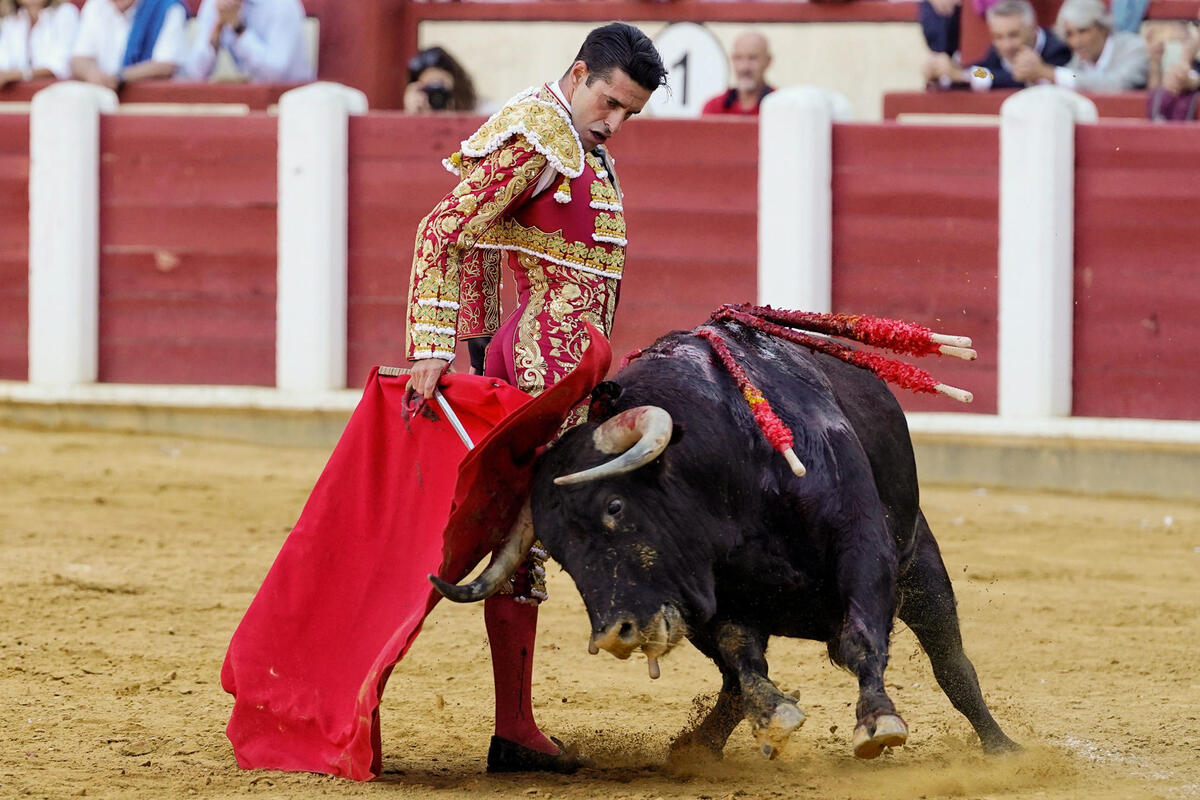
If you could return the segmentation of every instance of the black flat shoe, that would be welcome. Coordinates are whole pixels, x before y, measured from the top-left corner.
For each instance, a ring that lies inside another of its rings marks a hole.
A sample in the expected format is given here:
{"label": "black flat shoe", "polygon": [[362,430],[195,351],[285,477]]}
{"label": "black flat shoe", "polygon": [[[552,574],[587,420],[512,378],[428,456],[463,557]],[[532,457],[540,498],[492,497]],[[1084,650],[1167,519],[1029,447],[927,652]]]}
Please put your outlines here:
{"label": "black flat shoe", "polygon": [[487,758],[487,772],[492,773],[541,771],[568,774],[574,773],[582,765],[579,759],[568,751],[561,741],[551,736],[551,740],[561,751],[557,754],[547,754],[524,746],[510,740],[493,735],[491,741]]}

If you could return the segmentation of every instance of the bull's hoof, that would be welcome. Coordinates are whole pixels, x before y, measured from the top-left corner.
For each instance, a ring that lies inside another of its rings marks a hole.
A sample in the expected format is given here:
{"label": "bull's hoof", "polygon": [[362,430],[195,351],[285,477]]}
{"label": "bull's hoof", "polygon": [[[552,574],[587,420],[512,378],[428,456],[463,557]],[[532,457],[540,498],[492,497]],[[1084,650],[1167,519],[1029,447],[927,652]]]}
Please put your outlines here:
{"label": "bull's hoof", "polygon": [[754,726],[754,734],[763,755],[769,759],[773,759],[777,757],[793,732],[805,723],[806,715],[792,702],[780,702],[770,716]]}
{"label": "bull's hoof", "polygon": [[908,733],[906,725],[899,716],[892,714],[883,714],[876,718],[872,725],[860,724],[855,729],[852,742],[855,757],[863,759],[873,759],[879,756],[885,748],[903,746],[906,742]]}
{"label": "bull's hoof", "polygon": [[981,737],[981,744],[985,753],[990,756],[998,756],[1021,751],[1022,747],[1002,733],[998,733],[994,735],[986,738]]}

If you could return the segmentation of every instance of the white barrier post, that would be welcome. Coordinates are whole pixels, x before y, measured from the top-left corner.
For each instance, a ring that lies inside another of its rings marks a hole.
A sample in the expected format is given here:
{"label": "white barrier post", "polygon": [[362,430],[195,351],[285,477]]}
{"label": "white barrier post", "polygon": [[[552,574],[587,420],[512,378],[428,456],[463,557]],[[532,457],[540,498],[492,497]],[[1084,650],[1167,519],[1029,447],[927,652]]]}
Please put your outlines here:
{"label": "white barrier post", "polygon": [[368,105],[364,93],[338,84],[319,82],[286,92],[279,102],[278,155],[278,233],[276,386],[282,390],[321,391],[345,388],[347,337],[348,115],[365,113]]}
{"label": "white barrier post", "polygon": [[999,291],[998,414],[1003,417],[1038,418],[1070,415],[1072,405],[1074,189],[1074,135],[1076,122],[1096,122],[1096,105],[1079,95],[1057,87],[1045,86],[1021,91],[1003,103],[1001,109]]}
{"label": "white barrier post", "polygon": [[813,87],[791,87],[772,92],[761,102],[759,130],[758,303],[783,308],[811,311],[831,311],[832,302],[832,217],[831,207],[832,157],[831,153],[832,121],[850,118],[850,102],[832,91]]}
{"label": "white barrier post", "polygon": [[43,89],[33,97],[30,114],[28,380],[34,384],[66,386],[98,380],[99,228],[99,114],[117,110],[118,99],[113,91],[86,83],[64,82]]}

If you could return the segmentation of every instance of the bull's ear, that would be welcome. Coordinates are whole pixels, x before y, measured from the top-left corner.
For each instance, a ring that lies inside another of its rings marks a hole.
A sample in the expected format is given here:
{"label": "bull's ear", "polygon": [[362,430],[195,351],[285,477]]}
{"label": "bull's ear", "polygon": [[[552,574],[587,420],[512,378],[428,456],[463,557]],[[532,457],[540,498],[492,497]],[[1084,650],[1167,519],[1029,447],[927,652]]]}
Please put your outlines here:
{"label": "bull's ear", "polygon": [[613,381],[603,381],[592,390],[589,411],[589,420],[596,421],[606,419],[613,414],[613,406],[623,391],[620,385]]}

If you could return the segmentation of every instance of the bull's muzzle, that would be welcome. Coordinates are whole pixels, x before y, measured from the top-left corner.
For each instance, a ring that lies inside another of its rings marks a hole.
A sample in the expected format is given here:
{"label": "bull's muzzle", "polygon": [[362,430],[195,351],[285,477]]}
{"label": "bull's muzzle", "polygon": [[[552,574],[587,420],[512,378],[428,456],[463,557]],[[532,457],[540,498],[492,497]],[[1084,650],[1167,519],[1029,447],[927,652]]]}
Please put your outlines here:
{"label": "bull's muzzle", "polygon": [[594,654],[603,649],[622,659],[626,659],[639,648],[647,657],[650,677],[655,680],[660,674],[657,659],[673,648],[686,633],[686,627],[679,612],[671,606],[664,605],[649,621],[641,625],[630,615],[624,615],[609,623],[601,630],[595,631],[589,643],[589,652]]}

